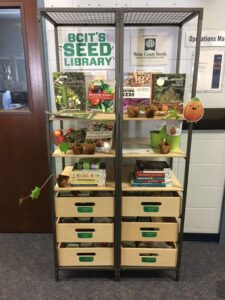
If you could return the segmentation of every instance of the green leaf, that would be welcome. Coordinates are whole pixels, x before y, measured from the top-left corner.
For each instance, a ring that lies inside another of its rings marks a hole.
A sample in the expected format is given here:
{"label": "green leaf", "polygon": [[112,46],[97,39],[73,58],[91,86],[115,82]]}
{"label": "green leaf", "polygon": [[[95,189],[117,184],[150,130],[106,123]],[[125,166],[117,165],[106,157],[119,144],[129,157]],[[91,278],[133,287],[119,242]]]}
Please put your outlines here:
{"label": "green leaf", "polygon": [[23,198],[20,198],[19,201],[19,206],[21,206],[23,202]]}
{"label": "green leaf", "polygon": [[62,152],[65,153],[69,150],[69,144],[66,142],[64,142],[60,144],[59,147]]}
{"label": "green leaf", "polygon": [[33,199],[38,199],[40,195],[40,191],[41,191],[39,187],[36,186],[31,192],[30,197]]}

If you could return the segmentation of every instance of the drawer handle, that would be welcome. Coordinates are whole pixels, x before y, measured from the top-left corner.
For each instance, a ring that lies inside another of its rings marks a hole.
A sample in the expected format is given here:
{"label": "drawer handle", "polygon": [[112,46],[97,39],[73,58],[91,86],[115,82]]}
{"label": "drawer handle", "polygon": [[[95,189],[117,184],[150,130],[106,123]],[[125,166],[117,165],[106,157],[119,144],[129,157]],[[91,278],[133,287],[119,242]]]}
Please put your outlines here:
{"label": "drawer handle", "polygon": [[141,204],[143,207],[143,211],[146,212],[159,212],[160,207],[159,207],[161,204],[161,202],[142,202]]}
{"label": "drawer handle", "polygon": [[149,237],[153,238],[157,237],[158,233],[157,231],[159,231],[159,228],[140,228],[142,235],[142,237]]}
{"label": "drawer handle", "polygon": [[77,208],[77,212],[80,213],[93,213],[93,206],[95,206],[95,203],[91,202],[93,203],[88,202],[90,203],[75,203],[75,205]]}
{"label": "drawer handle", "polygon": [[158,254],[156,253],[140,253],[139,256],[143,256],[141,258],[142,263],[155,263],[157,262],[157,258]]}
{"label": "drawer handle", "polygon": [[94,260],[95,253],[77,253],[77,256],[79,256],[79,261],[82,262],[93,262]]}
{"label": "drawer handle", "polygon": [[93,238],[93,232],[96,230],[92,229],[77,229],[75,230],[77,234],[78,239],[79,238]]}

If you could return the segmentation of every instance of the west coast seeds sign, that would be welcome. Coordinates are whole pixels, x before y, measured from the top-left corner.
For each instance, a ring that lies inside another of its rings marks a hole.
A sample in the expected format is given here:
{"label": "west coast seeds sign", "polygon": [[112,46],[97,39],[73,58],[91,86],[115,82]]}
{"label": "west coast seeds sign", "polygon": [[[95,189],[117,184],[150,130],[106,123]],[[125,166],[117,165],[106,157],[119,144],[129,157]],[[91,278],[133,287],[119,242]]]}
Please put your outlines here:
{"label": "west coast seeds sign", "polygon": [[160,64],[168,64],[168,36],[161,34],[143,34],[137,33],[139,34],[134,34],[131,39],[131,64],[134,65],[139,65]]}
{"label": "west coast seeds sign", "polygon": [[115,47],[114,42],[108,39],[106,32],[100,31],[93,32],[87,31],[79,31],[75,32],[64,32],[63,42],[60,47],[62,51],[62,56],[63,68],[66,69],[113,69],[115,66]]}

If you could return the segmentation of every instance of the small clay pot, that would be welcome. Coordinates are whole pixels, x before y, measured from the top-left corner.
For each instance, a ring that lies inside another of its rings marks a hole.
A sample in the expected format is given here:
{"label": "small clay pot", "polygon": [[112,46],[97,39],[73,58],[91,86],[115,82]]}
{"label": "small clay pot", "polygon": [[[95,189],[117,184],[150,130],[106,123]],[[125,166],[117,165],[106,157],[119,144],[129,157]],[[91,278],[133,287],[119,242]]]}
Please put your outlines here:
{"label": "small clay pot", "polygon": [[83,146],[83,154],[94,154],[95,152],[96,145],[95,144],[91,144],[85,143]]}
{"label": "small clay pot", "polygon": [[145,114],[146,118],[154,118],[155,114],[158,109],[157,110],[157,106],[153,105],[145,107]]}
{"label": "small clay pot", "polygon": [[80,143],[76,143],[78,144],[74,144],[72,147],[73,153],[78,155],[83,153],[83,145]]}
{"label": "small clay pot", "polygon": [[140,108],[141,107],[132,106],[128,106],[128,117],[131,118],[137,118],[139,114]]}
{"label": "small clay pot", "polygon": [[61,175],[61,174],[57,176],[57,182],[59,187],[64,187],[68,184],[69,176],[63,175]]}
{"label": "small clay pot", "polygon": [[169,153],[171,149],[171,145],[165,141],[161,142],[159,145],[160,153],[165,154]]}

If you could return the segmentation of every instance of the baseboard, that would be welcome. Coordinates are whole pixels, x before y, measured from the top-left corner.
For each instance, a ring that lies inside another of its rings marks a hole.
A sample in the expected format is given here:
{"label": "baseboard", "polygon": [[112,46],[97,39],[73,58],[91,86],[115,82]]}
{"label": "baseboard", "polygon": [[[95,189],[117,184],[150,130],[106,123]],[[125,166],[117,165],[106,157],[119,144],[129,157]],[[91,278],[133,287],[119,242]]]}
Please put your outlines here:
{"label": "baseboard", "polygon": [[196,233],[184,233],[183,238],[184,241],[192,241],[209,242],[217,242],[218,244],[219,240],[219,234],[212,234]]}

